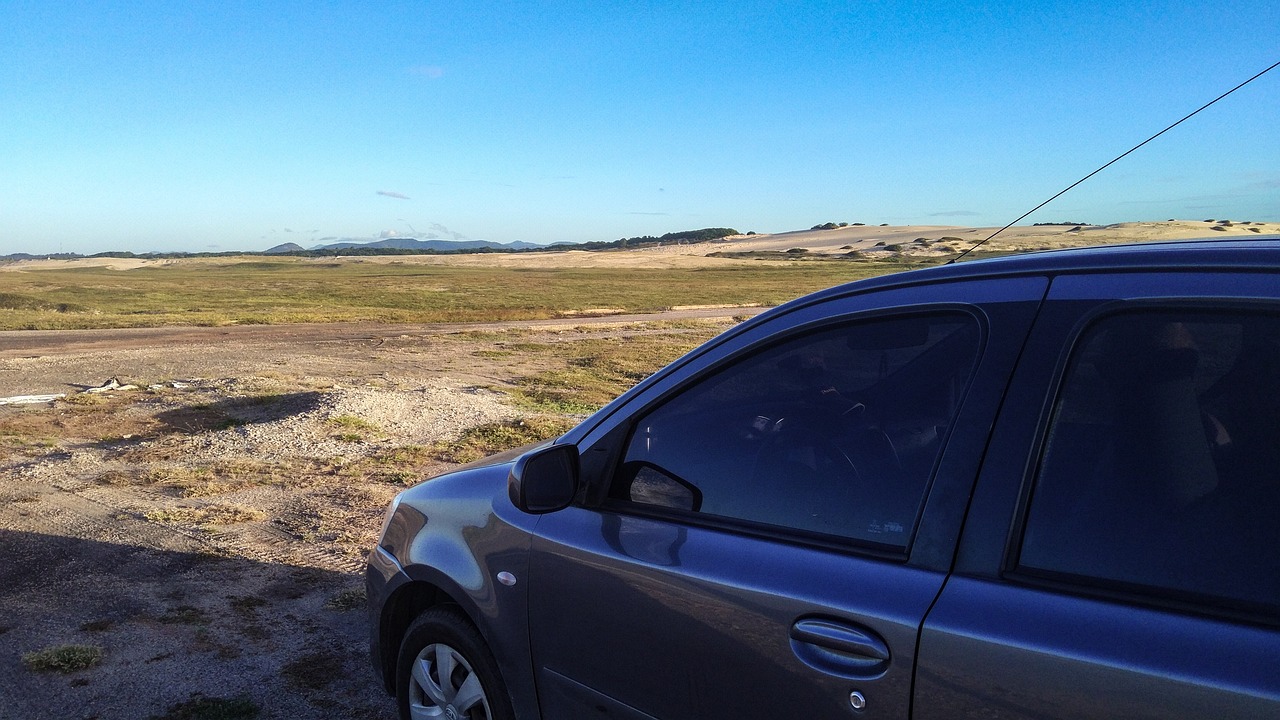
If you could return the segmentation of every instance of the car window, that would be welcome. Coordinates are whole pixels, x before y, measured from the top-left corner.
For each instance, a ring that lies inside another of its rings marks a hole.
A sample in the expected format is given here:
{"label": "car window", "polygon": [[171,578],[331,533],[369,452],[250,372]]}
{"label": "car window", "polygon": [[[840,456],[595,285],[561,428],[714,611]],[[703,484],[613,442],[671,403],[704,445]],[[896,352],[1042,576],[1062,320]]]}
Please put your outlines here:
{"label": "car window", "polygon": [[1221,312],[1132,312],[1105,317],[1084,334],[1070,363],[1053,416],[1029,507],[1018,564],[1022,571],[1217,606],[1228,604],[1275,613],[1280,592],[1280,350],[1280,316],[1233,309]]}
{"label": "car window", "polygon": [[635,425],[610,497],[656,509],[678,510],[903,548],[907,546],[947,429],[954,420],[978,352],[979,329],[975,318],[959,312],[898,317],[840,326],[795,337],[753,353],[693,385],[642,417]]}

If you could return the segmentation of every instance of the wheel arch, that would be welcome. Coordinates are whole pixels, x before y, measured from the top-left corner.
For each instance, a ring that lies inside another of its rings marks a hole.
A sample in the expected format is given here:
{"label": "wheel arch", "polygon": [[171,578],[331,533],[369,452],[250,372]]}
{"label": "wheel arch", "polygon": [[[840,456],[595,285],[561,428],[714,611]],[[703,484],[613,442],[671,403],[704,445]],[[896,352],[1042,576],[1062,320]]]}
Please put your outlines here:
{"label": "wheel arch", "polygon": [[412,622],[423,613],[432,608],[443,606],[453,606],[485,637],[484,631],[475,620],[473,609],[469,609],[459,598],[465,596],[455,592],[451,593],[439,584],[426,579],[412,578],[394,590],[384,603],[379,624],[379,658],[380,676],[386,691],[394,695],[397,656],[405,633]]}

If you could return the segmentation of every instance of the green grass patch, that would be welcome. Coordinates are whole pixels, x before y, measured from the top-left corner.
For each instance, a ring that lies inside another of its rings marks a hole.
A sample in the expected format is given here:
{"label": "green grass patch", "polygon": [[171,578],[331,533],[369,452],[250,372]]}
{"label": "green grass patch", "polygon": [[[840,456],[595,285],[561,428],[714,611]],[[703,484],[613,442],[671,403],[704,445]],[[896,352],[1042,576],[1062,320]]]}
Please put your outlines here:
{"label": "green grass patch", "polygon": [[698,327],[680,332],[628,335],[535,345],[526,351],[564,362],[563,366],[519,379],[511,394],[518,405],[540,412],[568,415],[583,415],[594,411],[649,375],[720,332],[727,326],[720,324],[704,324]]}
{"label": "green grass patch", "polygon": [[101,662],[104,654],[102,648],[97,646],[68,644],[46,648],[42,650],[22,655],[22,662],[28,669],[39,672],[49,672],[70,673],[90,668]]}
{"label": "green grass patch", "polygon": [[307,322],[473,322],[549,318],[583,307],[611,307],[633,312],[658,311],[672,306],[717,304],[774,305],[813,290],[897,269],[898,265],[821,261],[732,264],[725,267],[669,269],[601,268],[501,268],[404,263],[340,262],[317,263],[291,257],[240,263],[223,259],[197,259],[127,270],[88,267],[0,272],[0,329],[68,329],[173,325],[281,324]]}
{"label": "green grass patch", "polygon": [[433,454],[442,461],[453,463],[465,463],[474,461],[502,451],[554,437],[564,433],[574,425],[573,421],[565,418],[541,416],[505,422],[485,424],[468,429],[456,440],[440,443],[432,448]]}
{"label": "green grass patch", "polygon": [[356,431],[362,431],[379,432],[378,426],[357,416],[351,415],[338,415],[330,418],[326,421],[329,425],[340,428]]}

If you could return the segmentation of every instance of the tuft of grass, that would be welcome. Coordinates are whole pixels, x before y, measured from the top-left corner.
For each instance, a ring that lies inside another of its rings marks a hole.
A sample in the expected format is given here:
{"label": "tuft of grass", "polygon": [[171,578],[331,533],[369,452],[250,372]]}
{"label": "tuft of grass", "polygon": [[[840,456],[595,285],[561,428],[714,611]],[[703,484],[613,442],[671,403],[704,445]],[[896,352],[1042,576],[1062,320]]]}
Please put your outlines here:
{"label": "tuft of grass", "polygon": [[148,520],[167,524],[199,526],[207,530],[214,526],[227,525],[264,520],[267,514],[257,509],[238,505],[211,505],[198,508],[182,507],[150,510],[143,515]]}
{"label": "tuft of grass", "polygon": [[345,414],[328,418],[326,422],[332,426],[352,430],[359,430],[376,432],[379,431],[378,426],[364,419],[354,415]]}
{"label": "tuft of grass", "polygon": [[673,328],[670,333],[595,338],[567,343],[550,343],[532,346],[527,352],[545,360],[563,362],[563,366],[519,379],[510,393],[517,405],[536,412],[566,415],[583,415],[593,412],[633,385],[724,329],[721,323],[687,329]]}
{"label": "tuft of grass", "polygon": [[77,393],[67,395],[61,399],[62,402],[71,405],[86,407],[87,406],[96,406],[105,403],[107,399],[106,395],[94,393]]}
{"label": "tuft of grass", "polygon": [[366,603],[366,594],[364,588],[351,588],[343,590],[328,599],[325,603],[325,607],[339,612],[364,608]]}
{"label": "tuft of grass", "polygon": [[103,658],[103,650],[100,646],[68,644],[46,648],[42,650],[24,654],[21,661],[28,669],[39,672],[57,672],[66,674],[86,669],[97,665]]}
{"label": "tuft of grass", "polygon": [[564,418],[536,416],[518,420],[485,424],[468,429],[456,440],[437,444],[434,448],[435,455],[444,462],[461,463],[471,462],[502,451],[557,436],[564,433],[573,426],[572,421]]}
{"label": "tuft of grass", "polygon": [[245,696],[233,698],[221,698],[195,697],[187,701],[171,705],[164,715],[153,715],[149,720],[253,720],[259,717],[261,710],[252,700]]}

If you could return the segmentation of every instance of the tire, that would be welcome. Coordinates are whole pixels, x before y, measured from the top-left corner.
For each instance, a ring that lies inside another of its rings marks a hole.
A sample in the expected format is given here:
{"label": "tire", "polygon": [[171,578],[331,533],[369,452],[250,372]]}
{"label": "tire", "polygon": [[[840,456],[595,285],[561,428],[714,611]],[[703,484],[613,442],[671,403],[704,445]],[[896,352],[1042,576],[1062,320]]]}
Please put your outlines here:
{"label": "tire", "polygon": [[411,624],[405,633],[397,659],[396,693],[400,717],[404,720],[423,720],[429,718],[446,718],[450,720],[515,720],[505,685],[501,679],[496,662],[477,629],[456,608],[438,607],[426,611]]}

